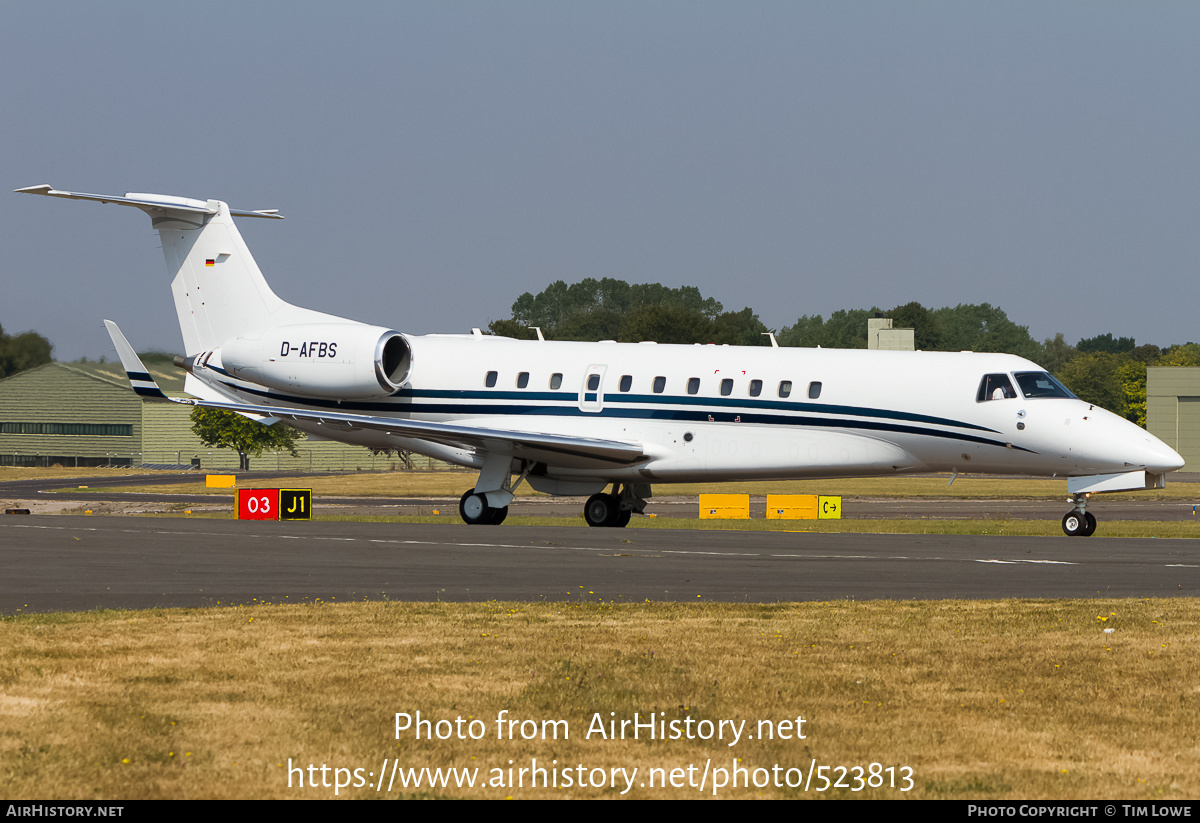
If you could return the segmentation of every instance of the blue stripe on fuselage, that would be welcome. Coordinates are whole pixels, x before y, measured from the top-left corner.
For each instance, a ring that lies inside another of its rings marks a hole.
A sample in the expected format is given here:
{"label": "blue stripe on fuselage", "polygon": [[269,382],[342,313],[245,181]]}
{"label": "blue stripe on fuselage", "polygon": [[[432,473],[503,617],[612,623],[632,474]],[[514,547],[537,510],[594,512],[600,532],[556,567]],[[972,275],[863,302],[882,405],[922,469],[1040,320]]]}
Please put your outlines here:
{"label": "blue stripe on fuselage", "polygon": [[[650,419],[691,419],[644,409],[612,410],[614,404],[640,404],[664,406],[699,406],[709,409],[722,409],[730,415],[767,411],[781,411],[858,416],[936,425],[994,433],[999,431],[979,425],[945,418],[885,409],[841,405],[738,398],[722,398],[645,394],[604,394],[603,401],[606,407],[602,412],[584,412],[593,415],[628,417],[644,417]],[[577,392],[534,392],[403,389],[390,396],[400,401],[426,399],[491,401],[485,404],[429,403],[413,404],[403,411],[425,413],[448,414],[561,414],[565,407],[518,405],[497,406],[494,401],[556,402],[577,405],[579,396]],[[241,390],[275,400],[343,411],[393,412],[398,410],[396,402],[343,401],[308,398],[242,387]],[[614,411],[632,411],[632,414],[613,414]],[[595,400],[590,392],[587,399]]]}
{"label": "blue stripe on fuselage", "polygon": [[[747,401],[740,399],[638,395],[605,395],[605,409],[591,412],[578,408],[578,393],[450,391],[436,390],[403,390],[392,396],[403,402],[371,402],[327,400],[286,395],[267,390],[226,384],[230,389],[256,395],[277,403],[292,403],[312,408],[343,412],[403,412],[407,414],[429,414],[485,416],[514,416],[595,417],[692,422],[716,422],[840,428],[922,435],[1009,448],[1006,442],[964,433],[886,422],[892,420],[941,425],[999,433],[981,426],[923,415],[858,407],[772,401]],[[494,400],[518,398],[524,400],[551,400],[573,405],[550,406],[488,403],[438,403],[416,402],[419,397],[472,400]],[[878,418],[873,420],[770,414],[759,411],[738,411],[747,408],[753,409],[853,415]],[[631,403],[641,401],[662,405],[703,405],[703,410],[679,409],[613,408],[617,402]],[[1018,446],[1010,447],[1020,451],[1031,451]]]}

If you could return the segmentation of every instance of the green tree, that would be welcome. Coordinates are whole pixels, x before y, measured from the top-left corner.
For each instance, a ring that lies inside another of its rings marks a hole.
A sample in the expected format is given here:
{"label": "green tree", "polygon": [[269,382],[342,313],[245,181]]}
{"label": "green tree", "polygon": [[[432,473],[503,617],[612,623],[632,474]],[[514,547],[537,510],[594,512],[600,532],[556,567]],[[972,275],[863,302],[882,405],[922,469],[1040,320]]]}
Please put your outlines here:
{"label": "green tree", "polygon": [[752,310],[748,307],[739,312],[724,312],[713,319],[711,326],[710,339],[702,342],[743,346],[757,346],[770,345],[764,334],[771,330],[766,327]]}
{"label": "green tree", "polygon": [[52,344],[44,337],[31,331],[14,336],[8,335],[0,326],[0,379],[51,361]]}
{"label": "green tree", "polygon": [[1080,352],[1088,353],[1097,352],[1104,352],[1117,354],[1132,351],[1135,346],[1135,340],[1131,337],[1114,338],[1110,332],[1103,335],[1098,335],[1091,338],[1082,339],[1075,345]]}
{"label": "green tree", "polygon": [[554,328],[573,312],[568,299],[568,285],[560,280],[552,283],[537,295],[526,292],[519,296],[511,307],[513,318],[520,325],[540,326],[544,330]]}
{"label": "green tree", "polygon": [[658,283],[632,284],[610,278],[588,278],[572,285],[557,280],[539,294],[523,293],[512,305],[512,318],[492,322],[488,329],[494,334],[527,340],[533,334],[525,327],[540,326],[546,339],[583,341],[614,340],[625,342],[649,341],[678,344],[709,343],[736,345],[766,345],[762,336],[768,329],[750,308],[726,312],[720,302],[703,296],[697,287],[689,286],[671,288]]}
{"label": "green tree", "polygon": [[777,341],[780,346],[803,347],[815,347],[823,344],[824,336],[824,321],[821,315],[806,315],[798,318],[794,325],[782,327],[777,336]]}
{"label": "green tree", "polygon": [[704,297],[696,287],[686,286],[674,289],[658,284],[629,284],[621,280],[588,278],[569,286],[560,279],[536,295],[525,292],[512,304],[512,320],[519,326],[539,326],[548,339],[591,340],[620,338],[622,325],[631,313],[644,308],[678,309],[712,322],[724,309],[715,299]]}
{"label": "green tree", "polygon": [[615,340],[619,338],[621,327],[627,316],[613,309],[601,307],[592,310],[571,315],[558,325],[546,336],[552,339],[582,341]]}
{"label": "green tree", "polygon": [[693,286],[683,286],[674,289],[656,283],[651,284],[635,284],[629,287],[629,307],[642,306],[672,306],[696,313],[710,320],[716,319],[723,311],[722,304],[712,298],[704,298],[698,288]]}
{"label": "green tree", "polygon": [[1155,365],[1162,355],[1162,351],[1158,346],[1150,344],[1145,344],[1132,349],[1128,354],[1132,359],[1145,365]]}
{"label": "green tree", "polygon": [[1034,360],[1055,376],[1060,375],[1062,368],[1078,354],[1078,350],[1066,342],[1063,334],[1058,332],[1053,339],[1047,338],[1042,345],[1042,353]]}
{"label": "green tree", "polygon": [[492,321],[488,327],[488,331],[493,335],[518,339],[529,339],[535,337],[535,332],[523,326],[515,320],[509,319]]}
{"label": "green tree", "polygon": [[667,344],[685,344],[711,342],[712,323],[700,314],[679,306],[643,306],[631,312],[624,320],[620,329],[619,339],[625,342],[652,341]]}
{"label": "green tree", "polygon": [[280,449],[288,451],[292,456],[297,456],[296,445],[302,434],[280,422],[268,426],[239,414],[223,410],[198,407],[191,413],[192,429],[205,446],[212,448],[233,448],[239,453],[239,470],[249,470],[249,456],[260,456],[265,449]]}
{"label": "green tree", "polygon": [[941,350],[1010,353],[1033,360],[1042,353],[1041,347],[1031,337],[1027,327],[1018,325],[1009,319],[1003,310],[986,303],[982,304],[961,304],[953,308],[948,307],[936,310],[933,314],[942,333]]}
{"label": "green tree", "polygon": [[940,350],[941,342],[941,331],[934,314],[918,302],[914,301],[896,308],[884,314],[893,320],[893,327],[900,329],[910,328],[914,330],[914,345],[917,350],[930,351]]}
{"label": "green tree", "polygon": [[1062,368],[1059,375],[1063,383],[1081,399],[1117,414],[1124,415],[1126,408],[1126,397],[1119,369],[1128,361],[1118,355],[1106,352],[1080,353]]}
{"label": "green tree", "polygon": [[1117,374],[1122,386],[1124,397],[1124,406],[1121,412],[1125,418],[1144,428],[1146,424],[1147,392],[1147,364],[1130,358],[1125,363],[1118,367]]}
{"label": "green tree", "polygon": [[1180,366],[1191,367],[1200,366],[1200,344],[1190,343],[1174,345],[1163,351],[1161,359],[1154,365],[1163,366]]}
{"label": "green tree", "polygon": [[777,338],[780,346],[791,346],[866,349],[867,319],[874,316],[878,308],[867,309],[840,310],[831,314],[828,321],[824,321],[821,316],[801,316],[793,326],[782,328]]}

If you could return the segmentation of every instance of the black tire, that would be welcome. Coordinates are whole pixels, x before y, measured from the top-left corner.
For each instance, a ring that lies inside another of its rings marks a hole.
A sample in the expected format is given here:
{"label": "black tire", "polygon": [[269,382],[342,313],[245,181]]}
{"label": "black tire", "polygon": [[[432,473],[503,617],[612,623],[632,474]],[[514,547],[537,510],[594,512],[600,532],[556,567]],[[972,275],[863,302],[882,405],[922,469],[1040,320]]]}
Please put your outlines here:
{"label": "black tire", "polygon": [[626,527],[630,521],[633,513],[632,510],[622,510],[618,516],[616,523],[614,525],[618,527]]}
{"label": "black tire", "polygon": [[1065,533],[1069,536],[1085,536],[1085,532],[1087,527],[1087,520],[1085,513],[1074,510],[1064,515],[1062,522],[1062,527]]}
{"label": "black tire", "polygon": [[584,511],[585,520],[589,526],[598,527],[611,527],[616,525],[620,512],[618,500],[613,496],[602,492],[590,497],[585,504]]}
{"label": "black tire", "polygon": [[460,516],[464,522],[470,525],[491,524],[493,520],[495,510],[487,505],[487,501],[485,495],[477,495],[473,488],[462,495],[459,505]]}
{"label": "black tire", "polygon": [[1084,529],[1081,533],[1081,536],[1092,536],[1097,528],[1097,521],[1094,515],[1089,512],[1085,512],[1085,525]]}
{"label": "black tire", "polygon": [[491,521],[490,520],[491,525],[499,525],[503,523],[507,516],[509,507],[505,506],[506,507],[492,508],[493,515]]}

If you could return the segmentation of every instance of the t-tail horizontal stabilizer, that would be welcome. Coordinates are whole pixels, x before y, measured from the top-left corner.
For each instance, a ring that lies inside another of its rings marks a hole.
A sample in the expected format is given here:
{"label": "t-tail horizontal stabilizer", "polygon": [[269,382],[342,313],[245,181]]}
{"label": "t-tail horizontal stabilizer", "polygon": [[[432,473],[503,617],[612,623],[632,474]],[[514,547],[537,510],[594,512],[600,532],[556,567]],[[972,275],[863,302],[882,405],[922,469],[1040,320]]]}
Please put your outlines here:
{"label": "t-tail horizontal stabilizer", "polygon": [[[57,190],[46,184],[15,189],[14,193],[23,193],[79,200],[86,200],[135,207],[151,213],[156,212],[174,212],[211,215],[217,214],[219,209],[218,201],[212,200],[204,201],[183,197],[146,193],[127,193],[123,196],[105,195]],[[251,210],[229,209],[229,213],[234,216],[255,217],[273,219],[283,219],[276,209]]]}
{"label": "t-tail horizontal stabilizer", "polygon": [[115,323],[109,320],[103,320],[115,347],[120,360],[135,393],[147,399],[167,401],[171,401],[161,390],[119,328]]}

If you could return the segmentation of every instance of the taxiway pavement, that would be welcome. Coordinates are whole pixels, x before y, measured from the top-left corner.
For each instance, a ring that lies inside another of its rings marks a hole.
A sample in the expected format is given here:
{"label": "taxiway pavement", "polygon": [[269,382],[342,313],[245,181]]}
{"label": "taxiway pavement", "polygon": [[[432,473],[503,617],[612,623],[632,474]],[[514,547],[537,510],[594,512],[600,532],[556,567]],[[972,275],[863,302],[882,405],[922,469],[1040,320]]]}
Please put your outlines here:
{"label": "taxiway pavement", "polygon": [[0,518],[0,614],[107,608],[198,607],[244,603],[375,600],[456,601],[518,600],[581,601],[777,602],[809,600],[878,599],[1129,597],[1195,596],[1200,594],[1200,552],[1191,540],[1039,537],[894,535],[544,527],[311,522],[291,523],[199,519],[29,515]]}

